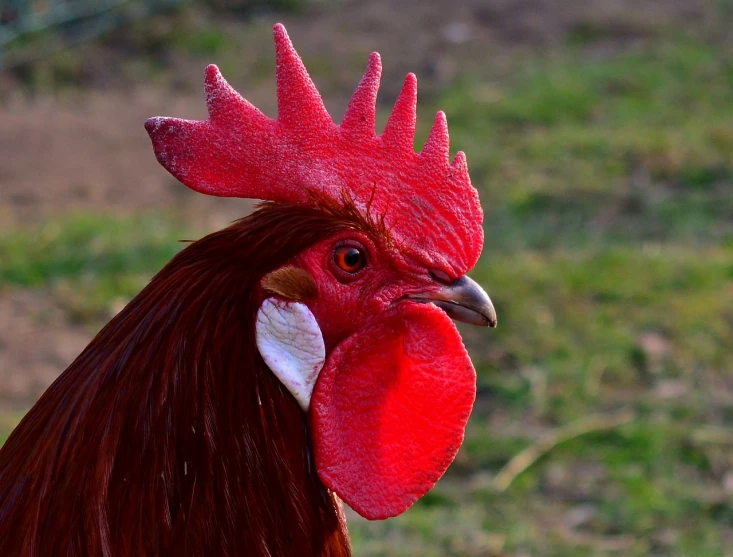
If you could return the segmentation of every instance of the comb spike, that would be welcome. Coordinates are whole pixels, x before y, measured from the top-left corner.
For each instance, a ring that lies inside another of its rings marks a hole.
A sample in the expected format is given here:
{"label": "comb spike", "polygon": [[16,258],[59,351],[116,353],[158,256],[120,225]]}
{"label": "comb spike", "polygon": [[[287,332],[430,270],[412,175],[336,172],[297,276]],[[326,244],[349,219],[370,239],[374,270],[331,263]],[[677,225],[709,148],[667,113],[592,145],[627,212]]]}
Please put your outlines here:
{"label": "comb spike", "polygon": [[248,121],[255,119],[268,119],[265,115],[235,91],[222,75],[216,65],[212,64],[206,68],[205,77],[205,95],[208,112],[211,120],[234,118],[244,119]]}
{"label": "comb spike", "polygon": [[[378,216],[393,238],[429,266],[449,269],[451,276],[462,276],[476,264],[483,244],[482,212],[477,193],[470,180],[462,152],[449,164],[449,140],[445,115],[440,111],[420,155],[415,150],[417,83],[414,74],[408,74],[381,137],[374,136],[375,99],[379,83],[381,63],[376,53],[371,56],[363,77],[352,98],[340,127],[334,124],[282,25],[273,27],[276,48],[279,119],[270,119],[236,93],[213,65],[206,70],[206,93],[210,119],[202,121],[190,121],[173,118],[154,118],[145,123],[158,161],[174,176],[194,190],[210,195],[256,199],[311,206],[319,195],[340,205],[348,202]],[[409,225],[403,215],[411,214],[419,226]]]}
{"label": "comb spike", "polygon": [[385,127],[382,138],[386,144],[394,147],[398,150],[414,152],[414,142],[416,123],[417,89],[417,81],[416,77],[413,73],[409,73],[406,77],[403,87],[396,101],[392,112]]}
{"label": "comb spike", "polygon": [[464,174],[468,175],[468,171],[466,155],[463,151],[458,151],[455,156],[450,166],[459,174]]}
{"label": "comb spike", "polygon": [[449,135],[446,117],[444,111],[438,111],[436,115],[434,123],[427,140],[421,153],[421,157],[425,160],[434,160],[444,162],[447,166],[449,157]]}
{"label": "comb spike", "polygon": [[290,127],[301,128],[305,126],[315,129],[333,123],[329,115],[318,91],[310,77],[300,57],[294,47],[283,25],[278,23],[273,27],[276,50],[276,65],[278,116],[278,122]]}
{"label": "comb spike", "polygon": [[375,136],[376,115],[376,103],[382,71],[381,57],[374,51],[370,56],[365,72],[357,88],[350,101],[341,124],[341,129],[349,132],[358,131],[369,137]]}

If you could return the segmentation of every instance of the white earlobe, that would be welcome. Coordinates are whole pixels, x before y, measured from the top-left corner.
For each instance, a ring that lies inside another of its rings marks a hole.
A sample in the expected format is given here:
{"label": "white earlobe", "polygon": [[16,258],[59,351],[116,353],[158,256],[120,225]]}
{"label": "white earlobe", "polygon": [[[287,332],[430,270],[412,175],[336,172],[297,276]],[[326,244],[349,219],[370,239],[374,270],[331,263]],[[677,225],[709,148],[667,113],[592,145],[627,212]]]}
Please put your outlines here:
{"label": "white earlobe", "polygon": [[308,307],[302,303],[282,300],[268,297],[262,304],[257,314],[256,325],[256,341],[259,352],[266,364],[291,393],[304,411],[308,410],[313,389],[319,374],[325,363],[325,346],[320,328],[314,316]]}

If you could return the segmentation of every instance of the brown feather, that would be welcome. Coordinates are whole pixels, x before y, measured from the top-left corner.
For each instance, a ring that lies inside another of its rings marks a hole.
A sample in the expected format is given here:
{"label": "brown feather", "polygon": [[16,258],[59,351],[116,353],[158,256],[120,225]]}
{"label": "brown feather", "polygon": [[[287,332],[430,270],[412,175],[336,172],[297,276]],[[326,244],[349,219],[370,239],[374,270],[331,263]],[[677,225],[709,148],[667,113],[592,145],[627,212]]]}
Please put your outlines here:
{"label": "brown feather", "polygon": [[318,293],[317,286],[311,275],[303,269],[291,266],[286,266],[268,273],[262,280],[261,284],[265,292],[272,295],[277,295],[289,300],[301,302],[315,299]]}
{"label": "brown feather", "polygon": [[235,225],[195,242],[175,257],[123,311],[115,317],[47,391],[21,422],[0,451],[0,555],[38,557],[51,555],[148,556],[349,556],[351,551],[340,506],[319,480],[313,465],[307,420],[295,401],[264,364],[255,346],[254,319],[263,295],[259,281],[308,246],[342,229],[370,227],[357,210],[314,198],[313,207],[269,203]]}

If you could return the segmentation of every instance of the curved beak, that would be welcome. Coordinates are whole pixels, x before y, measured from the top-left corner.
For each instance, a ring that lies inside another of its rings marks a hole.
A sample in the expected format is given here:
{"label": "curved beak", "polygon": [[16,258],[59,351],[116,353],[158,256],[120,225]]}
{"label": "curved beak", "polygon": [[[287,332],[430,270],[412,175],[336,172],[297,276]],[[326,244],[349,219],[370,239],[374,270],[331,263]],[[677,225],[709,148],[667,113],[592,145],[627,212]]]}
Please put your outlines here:
{"label": "curved beak", "polygon": [[432,303],[444,310],[453,320],[480,326],[496,327],[497,323],[496,311],[488,295],[479,284],[465,276],[448,285],[442,285],[438,291],[406,295],[413,301],[425,303]]}

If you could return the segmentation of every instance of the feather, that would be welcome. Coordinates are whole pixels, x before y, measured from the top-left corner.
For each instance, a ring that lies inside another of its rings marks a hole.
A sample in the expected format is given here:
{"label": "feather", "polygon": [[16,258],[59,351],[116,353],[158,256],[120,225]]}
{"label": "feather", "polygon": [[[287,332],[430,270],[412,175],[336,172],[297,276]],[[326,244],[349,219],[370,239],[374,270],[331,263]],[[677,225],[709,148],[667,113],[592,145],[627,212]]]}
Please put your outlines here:
{"label": "feather", "polygon": [[320,481],[312,463],[309,428],[298,405],[263,362],[255,347],[254,318],[263,296],[257,294],[263,277],[305,248],[333,232],[365,225],[327,200],[322,208],[270,204],[229,228],[206,237],[183,250],[97,336],[28,413],[0,450],[0,555],[36,557],[51,555],[290,555],[343,557],[351,554],[339,503]]}

